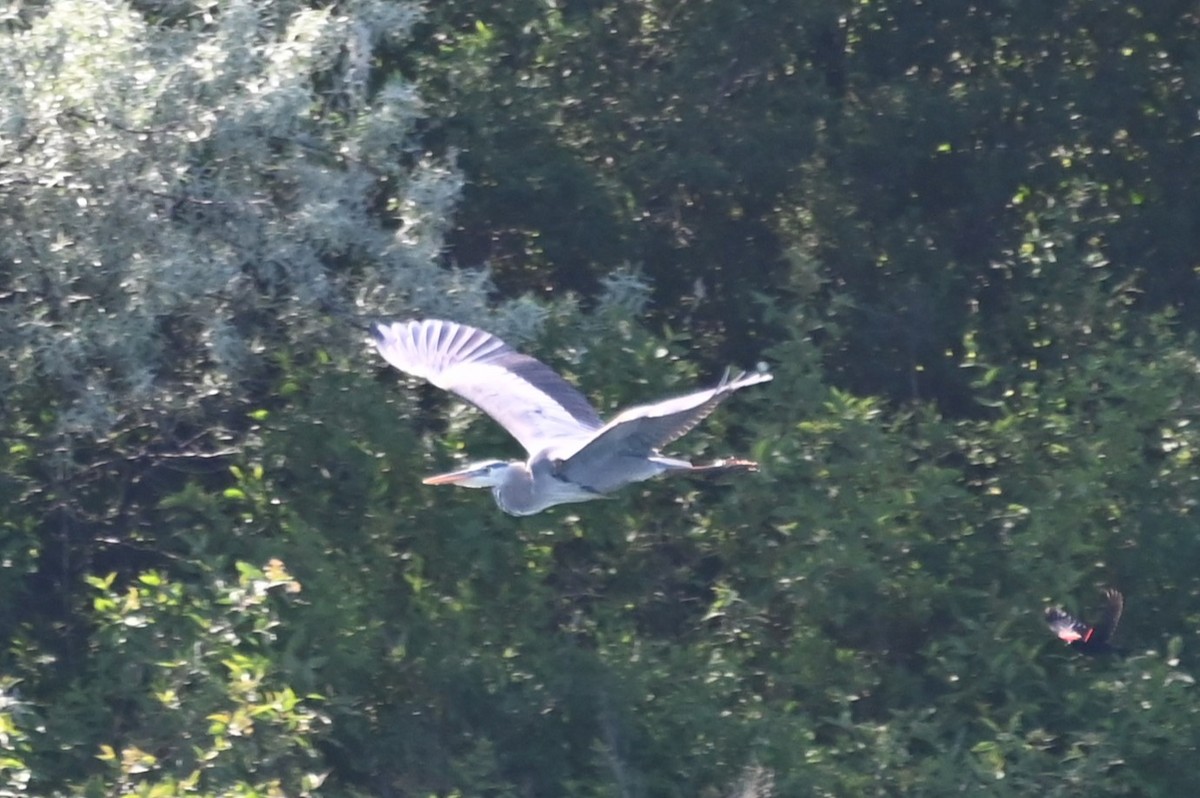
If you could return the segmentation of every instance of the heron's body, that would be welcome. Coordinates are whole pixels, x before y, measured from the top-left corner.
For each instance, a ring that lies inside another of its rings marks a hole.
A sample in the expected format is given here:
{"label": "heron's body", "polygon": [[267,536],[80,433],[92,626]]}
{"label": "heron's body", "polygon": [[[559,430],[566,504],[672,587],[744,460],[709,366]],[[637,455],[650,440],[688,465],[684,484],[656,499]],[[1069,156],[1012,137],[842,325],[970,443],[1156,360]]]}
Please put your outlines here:
{"label": "heron's body", "polygon": [[519,353],[486,332],[455,322],[427,320],[376,325],[372,335],[382,356],[395,367],[455,393],[481,408],[507,429],[527,449],[529,460],[512,462],[492,461],[424,480],[428,484],[456,484],[468,487],[490,487],[501,510],[514,515],[531,515],[558,504],[597,499],[626,485],[669,472],[691,472],[718,469],[754,469],[754,462],[731,460],[696,466],[687,461],[662,455],[658,449],[689,431],[729,395],[740,388],[770,380],[770,374],[742,374],[711,389],[626,410],[605,425],[585,397],[545,364]]}

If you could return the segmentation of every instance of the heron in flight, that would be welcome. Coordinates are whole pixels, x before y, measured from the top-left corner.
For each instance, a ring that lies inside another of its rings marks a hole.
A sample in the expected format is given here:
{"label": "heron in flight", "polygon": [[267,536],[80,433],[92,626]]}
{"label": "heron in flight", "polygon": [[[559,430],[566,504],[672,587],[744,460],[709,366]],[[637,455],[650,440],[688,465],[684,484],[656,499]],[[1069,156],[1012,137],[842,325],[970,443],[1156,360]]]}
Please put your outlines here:
{"label": "heron in flight", "polygon": [[660,454],[660,448],[687,433],[736,390],[773,379],[766,373],[727,375],[716,387],[626,410],[605,424],[585,397],[543,362],[519,353],[488,332],[453,322],[432,319],[373,325],[372,336],[382,357],[401,371],[422,378],[473,403],[502,425],[530,454],[526,461],[485,461],[457,471],[426,478],[424,484],[490,488],[500,509],[514,516],[531,515],[558,504],[598,499],[624,486],[662,474],[728,470],[756,470],[757,463],[733,458],[703,465]]}

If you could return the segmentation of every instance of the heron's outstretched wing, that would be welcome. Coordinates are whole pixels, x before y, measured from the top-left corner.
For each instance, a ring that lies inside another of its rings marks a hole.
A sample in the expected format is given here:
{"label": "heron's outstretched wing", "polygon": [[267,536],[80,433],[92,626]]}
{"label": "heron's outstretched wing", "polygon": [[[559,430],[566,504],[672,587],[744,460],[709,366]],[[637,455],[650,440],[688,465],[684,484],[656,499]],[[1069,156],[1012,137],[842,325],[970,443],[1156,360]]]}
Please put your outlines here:
{"label": "heron's outstretched wing", "polygon": [[648,457],[660,448],[684,435],[704,419],[728,396],[739,389],[772,380],[772,375],[763,373],[749,374],[743,373],[731,379],[727,378],[714,388],[623,411],[599,431],[584,445],[564,459],[557,469],[559,474],[582,484],[591,484],[598,470],[609,467],[613,459],[621,456]]}
{"label": "heron's outstretched wing", "polygon": [[379,352],[391,365],[411,375],[420,377],[473,403],[497,421],[532,455],[550,445],[589,437],[604,425],[585,397],[549,367],[533,358],[519,353],[491,334],[459,323],[431,319],[375,325],[372,334]]}

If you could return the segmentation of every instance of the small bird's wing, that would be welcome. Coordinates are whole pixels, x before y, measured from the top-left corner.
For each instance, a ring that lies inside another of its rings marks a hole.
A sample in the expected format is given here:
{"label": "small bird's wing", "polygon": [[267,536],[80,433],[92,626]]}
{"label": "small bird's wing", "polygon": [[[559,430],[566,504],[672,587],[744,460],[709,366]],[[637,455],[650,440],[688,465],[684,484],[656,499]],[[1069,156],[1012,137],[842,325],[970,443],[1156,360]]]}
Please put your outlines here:
{"label": "small bird's wing", "polygon": [[1103,591],[1106,601],[1106,605],[1101,619],[1097,624],[1092,634],[1092,639],[1100,643],[1107,643],[1114,633],[1119,623],[1123,610],[1123,595],[1115,589],[1108,588]]}
{"label": "small bird's wing", "polygon": [[736,390],[772,380],[771,374],[739,374],[734,379],[725,379],[716,387],[651,404],[634,407],[624,411],[607,424],[580,448],[564,458],[558,469],[559,475],[584,484],[616,456],[650,457],[660,448],[684,435],[704,419],[726,398]]}
{"label": "small bird's wing", "polygon": [[1045,619],[1051,630],[1062,640],[1068,644],[1082,640],[1087,640],[1092,633],[1092,629],[1058,607],[1050,607],[1045,612]]}
{"label": "small bird's wing", "polygon": [[519,353],[489,333],[458,323],[431,319],[375,325],[372,334],[376,346],[384,359],[403,372],[422,378],[473,403],[503,426],[531,455],[553,444],[585,440],[603,427],[603,423],[585,397],[549,367],[534,358]]}

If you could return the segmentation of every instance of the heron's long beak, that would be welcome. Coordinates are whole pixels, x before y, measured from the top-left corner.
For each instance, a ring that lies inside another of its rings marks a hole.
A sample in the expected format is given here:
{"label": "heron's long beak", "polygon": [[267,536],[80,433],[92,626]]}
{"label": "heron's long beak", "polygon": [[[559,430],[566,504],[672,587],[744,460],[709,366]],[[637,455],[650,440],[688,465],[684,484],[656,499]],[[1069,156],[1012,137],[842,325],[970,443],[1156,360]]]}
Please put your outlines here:
{"label": "heron's long beak", "polygon": [[431,476],[422,480],[423,484],[430,485],[442,485],[451,484],[466,487],[478,488],[489,487],[494,484],[494,480],[488,478],[489,469],[485,467],[469,467],[457,471]]}

